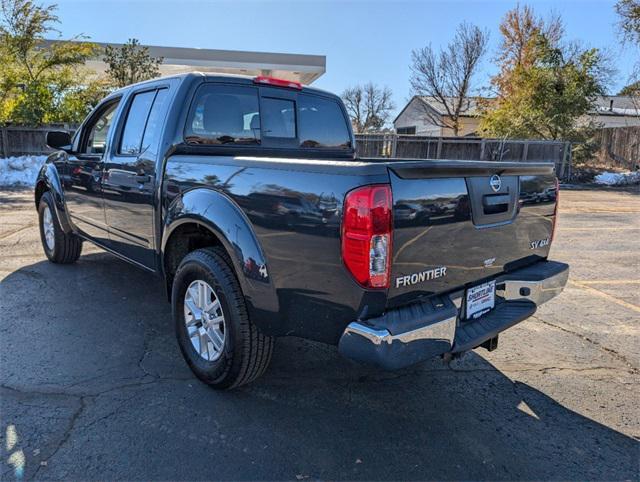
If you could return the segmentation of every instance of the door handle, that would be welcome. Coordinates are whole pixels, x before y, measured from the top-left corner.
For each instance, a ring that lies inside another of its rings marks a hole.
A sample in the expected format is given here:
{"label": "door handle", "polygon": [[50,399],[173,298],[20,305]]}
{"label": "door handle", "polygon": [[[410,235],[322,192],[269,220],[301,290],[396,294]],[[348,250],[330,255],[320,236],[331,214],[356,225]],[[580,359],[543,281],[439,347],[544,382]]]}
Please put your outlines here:
{"label": "door handle", "polygon": [[508,204],[510,200],[509,194],[502,195],[485,195],[483,198],[483,206],[495,206],[503,204]]}
{"label": "door handle", "polygon": [[147,174],[139,174],[135,176],[135,180],[140,183],[144,183],[152,181],[151,180],[151,176]]}
{"label": "door handle", "polygon": [[510,196],[508,193],[503,195],[485,195],[483,198],[483,202],[484,214],[487,215],[499,214],[507,212],[509,210]]}

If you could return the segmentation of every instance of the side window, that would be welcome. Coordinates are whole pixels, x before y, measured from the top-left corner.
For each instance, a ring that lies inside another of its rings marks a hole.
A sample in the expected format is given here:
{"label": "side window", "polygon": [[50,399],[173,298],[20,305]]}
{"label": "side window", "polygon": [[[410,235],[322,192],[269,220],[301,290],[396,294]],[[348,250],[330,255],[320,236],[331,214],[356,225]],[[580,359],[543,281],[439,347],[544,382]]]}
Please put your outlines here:
{"label": "side window", "polygon": [[146,124],[146,127],[142,141],[141,154],[150,149],[155,152],[154,148],[156,147],[162,130],[163,123],[167,110],[168,89],[164,88],[157,91],[157,93]]}
{"label": "side window", "polygon": [[298,98],[298,115],[299,137],[301,147],[314,148],[331,148],[346,149],[351,147],[351,141],[344,114],[337,102],[333,100],[309,95],[301,94]]}
{"label": "side window", "polygon": [[104,154],[106,142],[116,108],[117,108],[119,101],[116,101],[111,104],[94,120],[92,125],[88,126],[88,133],[86,139],[86,144],[82,150],[85,154]]}
{"label": "side window", "polygon": [[142,140],[146,123],[156,92],[157,91],[153,90],[137,94],[135,94],[129,108],[127,115],[121,140],[118,150],[118,154],[130,156],[137,156],[141,151]]}
{"label": "side window", "polygon": [[292,139],[296,137],[295,103],[289,100],[272,98],[262,98],[262,108],[261,112],[263,132],[265,136],[271,137]]}
{"label": "side window", "polygon": [[258,95],[257,89],[252,87],[217,85],[203,85],[197,91],[188,116],[184,133],[186,142],[190,144],[225,145],[243,145],[260,144],[260,121]]}
{"label": "side window", "polygon": [[409,127],[400,127],[396,129],[397,134],[414,135],[416,134],[416,126],[411,126]]}

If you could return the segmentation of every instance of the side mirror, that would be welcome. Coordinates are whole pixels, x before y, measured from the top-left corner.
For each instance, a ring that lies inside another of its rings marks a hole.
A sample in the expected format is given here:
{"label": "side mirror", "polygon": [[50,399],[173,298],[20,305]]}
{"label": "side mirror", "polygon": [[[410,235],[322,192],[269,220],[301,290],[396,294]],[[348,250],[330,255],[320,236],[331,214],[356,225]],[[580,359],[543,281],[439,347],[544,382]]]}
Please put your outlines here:
{"label": "side mirror", "polygon": [[72,148],[72,143],[71,136],[68,132],[64,131],[48,131],[46,138],[46,142],[47,146],[53,149],[58,150],[63,150],[69,152]]}

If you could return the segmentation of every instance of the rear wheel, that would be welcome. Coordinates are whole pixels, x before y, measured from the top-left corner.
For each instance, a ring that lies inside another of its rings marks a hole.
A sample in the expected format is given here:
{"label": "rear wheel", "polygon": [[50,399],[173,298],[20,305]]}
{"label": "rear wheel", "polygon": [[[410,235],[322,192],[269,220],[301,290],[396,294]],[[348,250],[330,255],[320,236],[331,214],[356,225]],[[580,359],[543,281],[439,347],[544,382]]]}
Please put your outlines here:
{"label": "rear wheel", "polygon": [[38,206],[40,235],[43,248],[46,256],[52,263],[67,264],[74,263],[79,258],[82,248],[82,241],[79,237],[72,233],[65,233],[62,229],[59,222],[54,205],[54,201],[50,192],[45,192],[42,196]]}
{"label": "rear wheel", "polygon": [[215,388],[233,388],[252,381],[265,371],[270,361],[273,349],[274,338],[261,334],[249,318],[241,289],[224,250],[217,248],[206,248],[191,252],[182,261],[175,275],[172,291],[172,307],[177,339],[182,353],[189,366],[199,379]]}

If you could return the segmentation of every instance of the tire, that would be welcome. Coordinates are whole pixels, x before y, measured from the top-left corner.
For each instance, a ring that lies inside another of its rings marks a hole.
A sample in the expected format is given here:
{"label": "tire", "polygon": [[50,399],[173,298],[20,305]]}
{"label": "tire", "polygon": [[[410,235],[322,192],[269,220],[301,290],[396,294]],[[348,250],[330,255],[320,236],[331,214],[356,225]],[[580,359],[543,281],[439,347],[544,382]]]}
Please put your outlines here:
{"label": "tire", "polygon": [[39,226],[41,241],[45,254],[51,262],[59,264],[70,264],[76,262],[81,255],[82,245],[82,240],[76,235],[72,233],[65,233],[62,229],[59,222],[51,193],[47,191],[42,196],[38,205],[39,221]]}
{"label": "tire", "polygon": [[[178,344],[187,363],[196,376],[205,383],[217,389],[231,389],[250,382],[262,375],[268,366],[273,352],[274,339],[261,333],[249,318],[243,294],[225,251],[219,248],[205,248],[191,252],[182,260],[175,275],[172,290],[172,308]],[[204,321],[208,315],[210,321]]]}

